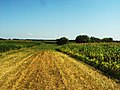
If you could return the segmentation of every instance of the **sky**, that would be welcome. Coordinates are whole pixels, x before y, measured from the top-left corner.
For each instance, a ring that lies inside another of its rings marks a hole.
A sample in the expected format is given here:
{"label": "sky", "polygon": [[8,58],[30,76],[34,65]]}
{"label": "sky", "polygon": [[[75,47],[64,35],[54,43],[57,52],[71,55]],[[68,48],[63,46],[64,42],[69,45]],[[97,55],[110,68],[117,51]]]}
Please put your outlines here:
{"label": "sky", "polygon": [[70,39],[74,39],[79,35],[85,35],[92,36],[100,38],[108,37],[112,37],[115,40],[120,40],[120,0],[0,0],[0,38],[24,38],[45,39],[56,39],[64,36]]}

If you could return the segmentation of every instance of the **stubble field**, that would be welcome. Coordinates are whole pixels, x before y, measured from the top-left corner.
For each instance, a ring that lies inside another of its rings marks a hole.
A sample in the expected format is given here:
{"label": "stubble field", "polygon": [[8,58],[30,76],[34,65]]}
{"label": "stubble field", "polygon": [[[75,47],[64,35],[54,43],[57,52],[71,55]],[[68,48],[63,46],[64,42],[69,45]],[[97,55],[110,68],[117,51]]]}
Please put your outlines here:
{"label": "stubble field", "polygon": [[69,56],[59,52],[52,50],[39,50],[34,48],[30,48],[17,50],[12,51],[3,53],[1,57],[0,55],[0,90],[119,90],[120,85],[109,78],[105,76],[93,68],[86,64],[82,62],[80,62],[73,58],[69,57]]}

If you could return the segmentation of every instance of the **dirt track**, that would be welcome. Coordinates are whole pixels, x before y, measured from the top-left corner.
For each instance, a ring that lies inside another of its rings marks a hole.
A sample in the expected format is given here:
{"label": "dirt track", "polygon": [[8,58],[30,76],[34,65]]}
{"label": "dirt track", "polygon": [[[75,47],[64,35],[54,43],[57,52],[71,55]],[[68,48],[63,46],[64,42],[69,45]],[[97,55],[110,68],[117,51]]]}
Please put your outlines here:
{"label": "dirt track", "polygon": [[115,83],[115,82],[103,75],[99,73],[95,70],[93,69],[89,66],[83,63],[77,61],[64,54],[58,52],[52,51],[36,51],[29,50],[25,51],[21,51],[9,54],[4,57],[0,58],[0,90],[57,90],[55,89],[62,90],[120,90],[120,85]]}

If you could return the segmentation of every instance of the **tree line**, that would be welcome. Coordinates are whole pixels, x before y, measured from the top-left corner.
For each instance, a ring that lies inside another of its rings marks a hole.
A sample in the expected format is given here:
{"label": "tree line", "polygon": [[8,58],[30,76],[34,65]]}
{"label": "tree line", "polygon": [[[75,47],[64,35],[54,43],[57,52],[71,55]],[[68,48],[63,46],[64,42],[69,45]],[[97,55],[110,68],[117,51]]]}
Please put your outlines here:
{"label": "tree line", "polygon": [[[90,37],[86,35],[79,35],[75,38],[76,39],[72,41],[75,41],[77,43],[89,43],[89,42],[93,43],[97,42],[95,43],[104,42],[114,42],[113,38],[110,37],[101,39],[96,37],[92,37],[94,36]],[[63,45],[69,42],[69,39],[65,37],[61,37],[61,38],[56,40],[58,45]]]}
{"label": "tree line", "polygon": [[[55,40],[50,40],[38,39],[15,39],[17,38],[11,39],[10,38],[8,39],[0,38],[0,40],[24,40],[37,41],[51,41],[51,42],[47,42],[50,43],[56,44],[54,43],[56,42],[58,45],[63,45],[71,41],[73,42],[80,43],[90,43],[88,42],[93,43],[106,42],[116,42],[120,43],[120,41],[114,41],[113,38],[110,37],[101,39],[96,37],[90,36],[92,37],[90,37],[86,35],[79,35],[74,39],[76,40],[69,40],[69,39],[65,37],[61,37],[61,38]],[[54,41],[53,43],[52,41]]]}

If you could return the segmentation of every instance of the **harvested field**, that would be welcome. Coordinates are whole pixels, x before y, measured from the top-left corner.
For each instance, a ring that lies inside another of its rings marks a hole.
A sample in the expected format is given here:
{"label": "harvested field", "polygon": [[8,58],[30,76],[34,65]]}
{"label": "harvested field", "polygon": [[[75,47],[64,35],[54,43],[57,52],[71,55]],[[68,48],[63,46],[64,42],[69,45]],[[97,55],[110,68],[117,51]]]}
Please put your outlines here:
{"label": "harvested field", "polygon": [[81,62],[76,61],[75,59],[68,56],[59,52],[48,50],[35,51],[33,50],[27,49],[25,50],[17,51],[13,53],[4,56],[0,58],[0,90],[120,90],[120,84],[115,83],[114,81],[103,75],[94,69],[87,65]]}

